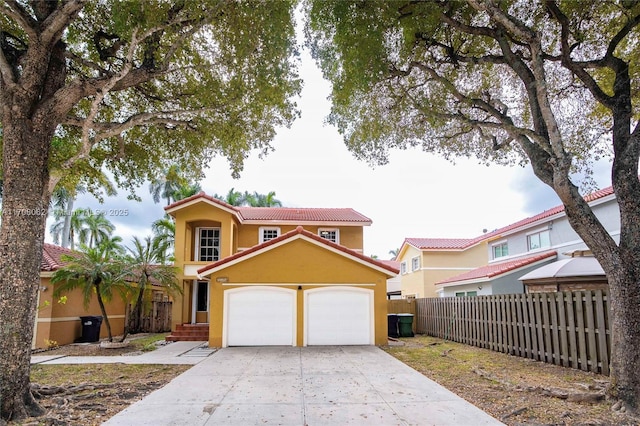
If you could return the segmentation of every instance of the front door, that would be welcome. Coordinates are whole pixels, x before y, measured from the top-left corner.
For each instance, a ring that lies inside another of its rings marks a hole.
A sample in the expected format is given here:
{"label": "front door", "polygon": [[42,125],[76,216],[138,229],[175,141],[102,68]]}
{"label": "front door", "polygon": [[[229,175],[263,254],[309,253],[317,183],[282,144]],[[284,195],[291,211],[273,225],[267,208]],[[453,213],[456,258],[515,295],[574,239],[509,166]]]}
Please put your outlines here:
{"label": "front door", "polygon": [[193,296],[192,323],[209,323],[209,281],[194,281]]}

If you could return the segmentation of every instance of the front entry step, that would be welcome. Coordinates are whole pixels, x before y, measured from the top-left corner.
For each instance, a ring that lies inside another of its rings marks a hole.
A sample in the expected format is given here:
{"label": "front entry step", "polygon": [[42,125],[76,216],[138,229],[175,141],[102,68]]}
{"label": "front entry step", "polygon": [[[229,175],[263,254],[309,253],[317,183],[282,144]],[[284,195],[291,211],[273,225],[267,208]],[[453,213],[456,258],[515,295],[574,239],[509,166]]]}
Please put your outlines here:
{"label": "front entry step", "polygon": [[171,333],[171,335],[167,336],[164,340],[171,341],[209,341],[209,324],[181,324],[176,326],[176,330]]}

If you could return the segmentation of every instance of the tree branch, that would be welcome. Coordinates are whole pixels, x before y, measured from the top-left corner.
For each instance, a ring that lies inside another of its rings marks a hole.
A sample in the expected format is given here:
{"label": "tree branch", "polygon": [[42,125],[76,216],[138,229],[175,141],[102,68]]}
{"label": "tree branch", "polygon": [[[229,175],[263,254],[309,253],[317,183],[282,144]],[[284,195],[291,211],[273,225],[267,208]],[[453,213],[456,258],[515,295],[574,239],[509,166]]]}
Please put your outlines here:
{"label": "tree branch", "polygon": [[28,12],[19,3],[14,0],[5,0],[4,4],[0,4],[0,11],[12,19],[16,20],[21,28],[23,28],[30,39],[35,40],[37,37],[37,29],[38,24]]}
{"label": "tree branch", "polygon": [[[562,12],[553,0],[547,0],[546,4],[551,15],[561,26],[561,63],[576,75],[597,100],[610,109],[614,107],[613,98],[606,94],[586,70],[578,63],[574,62],[571,58],[571,51],[568,40],[570,35],[569,20],[567,16]],[[604,64],[604,60],[600,59],[601,60],[585,62],[591,66],[596,66],[596,64]]]}
{"label": "tree branch", "polygon": [[82,8],[86,0],[65,0],[61,7],[57,7],[45,20],[42,25],[44,29],[40,35],[41,43],[47,46],[55,44],[57,42],[65,28],[67,28],[73,18]]}

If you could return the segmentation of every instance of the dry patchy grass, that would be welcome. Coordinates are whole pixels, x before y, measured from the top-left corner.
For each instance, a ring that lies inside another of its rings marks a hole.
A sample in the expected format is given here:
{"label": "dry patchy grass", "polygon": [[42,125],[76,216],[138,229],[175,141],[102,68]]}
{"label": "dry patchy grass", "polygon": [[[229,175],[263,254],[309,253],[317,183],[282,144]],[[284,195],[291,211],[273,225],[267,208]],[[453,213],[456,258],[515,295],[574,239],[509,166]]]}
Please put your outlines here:
{"label": "dry patchy grass", "polygon": [[531,424],[542,425],[553,424],[582,425],[586,424],[601,425],[633,425],[638,423],[626,415],[611,409],[614,402],[607,399],[604,395],[609,382],[608,377],[534,361],[501,353],[426,336],[401,339],[405,346],[391,346],[383,348],[389,353],[428,377],[507,424],[512,425]]}

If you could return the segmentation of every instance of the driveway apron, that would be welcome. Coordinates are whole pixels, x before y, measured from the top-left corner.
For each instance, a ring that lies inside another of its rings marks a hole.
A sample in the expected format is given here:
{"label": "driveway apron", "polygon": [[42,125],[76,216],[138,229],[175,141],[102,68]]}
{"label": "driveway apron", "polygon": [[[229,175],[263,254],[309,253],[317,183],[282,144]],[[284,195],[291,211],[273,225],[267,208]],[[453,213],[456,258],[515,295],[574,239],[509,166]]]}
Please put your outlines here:
{"label": "driveway apron", "polygon": [[169,383],[111,418],[105,425],[307,425],[497,425],[502,424],[486,413],[376,347],[370,346],[344,346],[340,347],[255,347],[221,349]]}

